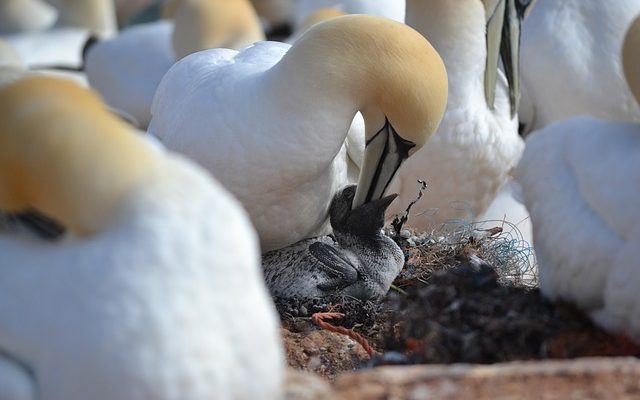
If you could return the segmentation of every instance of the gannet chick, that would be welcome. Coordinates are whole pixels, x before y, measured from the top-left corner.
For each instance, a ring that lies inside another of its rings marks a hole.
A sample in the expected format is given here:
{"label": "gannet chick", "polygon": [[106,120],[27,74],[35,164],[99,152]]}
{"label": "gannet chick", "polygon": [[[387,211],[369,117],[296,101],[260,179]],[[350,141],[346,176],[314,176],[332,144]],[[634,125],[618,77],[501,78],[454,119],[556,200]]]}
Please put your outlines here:
{"label": "gannet chick", "polygon": [[[640,265],[637,260],[640,247],[640,135],[640,124],[615,122],[586,117],[578,117],[551,124],[528,137],[524,154],[516,171],[516,177],[521,185],[524,202],[531,215],[535,248],[538,260],[541,292],[551,299],[572,302],[588,313],[597,324],[611,331],[628,335],[640,344]],[[637,18],[628,32],[623,47],[622,64],[632,93],[640,105],[640,18]]]}
{"label": "gannet chick", "polygon": [[176,2],[173,20],[136,25],[126,29],[118,37],[95,44],[87,54],[85,69],[91,87],[99,92],[110,106],[130,114],[146,129],[151,118],[150,110],[154,94],[163,76],[177,60],[191,53],[210,48],[240,48],[264,39],[257,16],[248,0],[181,0]]}
{"label": "gannet chick", "polygon": [[158,137],[168,148],[187,155],[210,171],[242,202],[259,234],[263,251],[278,249],[304,239],[329,233],[328,210],[334,194],[349,183],[347,154],[345,140],[355,115],[360,110],[364,119],[366,144],[354,207],[381,197],[401,163],[424,144],[437,127],[443,114],[447,97],[447,76],[442,60],[426,39],[408,26],[384,18],[360,15],[351,15],[331,19],[314,26],[291,46],[282,43],[260,42],[239,52],[228,50],[209,50],[193,54],[176,63],[164,77],[155,95],[149,132]]}
{"label": "gannet chick", "polygon": [[397,195],[388,196],[351,209],[356,190],[354,185],[347,187],[338,193],[332,201],[329,212],[333,235],[303,240],[288,247],[263,254],[262,263],[267,284],[273,296],[282,298],[301,297],[307,298],[335,295],[349,295],[364,300],[383,297],[389,289],[391,284],[404,265],[404,256],[402,251],[394,241],[382,232],[385,210]]}
{"label": "gannet chick", "polygon": [[622,122],[640,122],[640,109],[626,83],[620,56],[625,33],[635,17],[640,13],[640,0],[628,0],[602,1],[598,0],[538,0],[523,25],[521,52],[521,74],[523,83],[520,122],[524,128],[524,133],[532,132],[553,122],[588,114],[596,118]]}
{"label": "gannet chick", "polygon": [[257,237],[239,203],[201,168],[178,156],[154,149],[106,110],[97,95],[66,80],[30,76],[0,90],[0,210],[16,212],[32,208],[64,225],[72,234],[55,243],[0,231],[0,398],[25,400],[250,399],[280,399],[284,360],[274,306],[270,301],[260,269]]}
{"label": "gannet chick", "polygon": [[[413,207],[409,225],[421,230],[430,230],[449,220],[475,221],[489,206],[502,186],[510,179],[509,174],[519,160],[524,144],[519,136],[516,110],[518,94],[518,46],[520,20],[527,8],[525,0],[459,0],[453,1],[431,0],[407,0],[407,24],[414,27],[430,41],[443,58],[449,75],[449,100],[443,121],[429,143],[406,162],[389,190],[400,197],[389,209],[388,217],[403,212],[407,204],[415,198],[418,179],[426,181],[429,188],[421,202]],[[501,49],[509,83],[497,69]]]}

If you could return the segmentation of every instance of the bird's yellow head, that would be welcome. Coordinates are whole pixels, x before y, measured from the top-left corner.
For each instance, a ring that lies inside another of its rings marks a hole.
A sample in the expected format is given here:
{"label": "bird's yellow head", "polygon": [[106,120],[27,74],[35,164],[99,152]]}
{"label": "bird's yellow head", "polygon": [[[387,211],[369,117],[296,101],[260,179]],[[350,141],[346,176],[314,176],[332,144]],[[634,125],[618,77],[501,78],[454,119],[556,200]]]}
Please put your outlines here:
{"label": "bird's yellow head", "polygon": [[141,139],[135,136],[125,124],[108,112],[97,95],[67,80],[32,75],[0,89],[0,209],[6,211],[19,211],[34,208],[77,234],[88,234],[98,231],[108,223],[122,198],[152,172],[156,156]]}
{"label": "bird's yellow head", "polygon": [[175,24],[172,40],[176,57],[180,59],[192,53],[206,49],[222,47],[237,49],[264,39],[264,35],[257,14],[248,0],[175,0],[171,3],[175,9],[172,11]]}
{"label": "bird's yellow head", "polygon": [[289,53],[306,53],[308,59],[325,58],[336,65],[329,70],[340,81],[348,82],[360,104],[360,110],[367,119],[367,113],[381,112],[389,121],[399,135],[421,147],[437,128],[444,114],[446,107],[448,92],[447,74],[443,61],[437,52],[423,36],[407,25],[384,18],[364,15],[347,15],[325,21],[314,26],[294,44]]}
{"label": "bird's yellow head", "polygon": [[444,63],[438,53],[422,35],[406,25],[385,18],[361,15],[349,15],[331,19],[313,26],[295,43],[280,63],[291,71],[296,71],[289,64],[307,69],[319,69],[318,76],[325,76],[326,83],[343,87],[338,90],[350,92],[364,118],[367,132],[367,145],[354,205],[358,206],[364,203],[381,197],[402,162],[425,144],[428,139],[437,129],[442,119],[446,108],[448,93],[447,75]]}
{"label": "bird's yellow head", "polygon": [[640,104],[640,16],[638,16],[632,24],[627,33],[624,43],[622,56],[625,76],[631,90],[635,97],[636,101]]}
{"label": "bird's yellow head", "polygon": [[297,32],[301,33],[306,31],[313,26],[321,22],[337,17],[346,15],[345,13],[337,9],[333,8],[321,8],[308,15],[304,20],[296,29]]}

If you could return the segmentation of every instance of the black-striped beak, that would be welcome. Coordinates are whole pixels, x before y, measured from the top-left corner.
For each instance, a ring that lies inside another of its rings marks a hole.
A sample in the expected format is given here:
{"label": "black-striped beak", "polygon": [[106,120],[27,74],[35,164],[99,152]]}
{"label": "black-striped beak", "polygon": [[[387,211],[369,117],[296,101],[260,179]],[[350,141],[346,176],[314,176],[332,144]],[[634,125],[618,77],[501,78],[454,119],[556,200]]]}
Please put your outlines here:
{"label": "black-striped beak", "polygon": [[499,0],[497,5],[487,19],[486,39],[487,45],[487,56],[485,72],[485,98],[489,107],[494,110],[496,85],[498,70],[498,59],[501,58],[509,86],[511,118],[517,115],[520,93],[519,61],[521,26],[523,20],[537,0]]}
{"label": "black-striped beak", "polygon": [[416,144],[399,136],[388,120],[385,120],[385,126],[366,142],[364,158],[362,168],[359,177],[356,191],[352,205],[354,209],[366,203],[382,198],[386,190],[402,163],[409,157],[409,152]]}

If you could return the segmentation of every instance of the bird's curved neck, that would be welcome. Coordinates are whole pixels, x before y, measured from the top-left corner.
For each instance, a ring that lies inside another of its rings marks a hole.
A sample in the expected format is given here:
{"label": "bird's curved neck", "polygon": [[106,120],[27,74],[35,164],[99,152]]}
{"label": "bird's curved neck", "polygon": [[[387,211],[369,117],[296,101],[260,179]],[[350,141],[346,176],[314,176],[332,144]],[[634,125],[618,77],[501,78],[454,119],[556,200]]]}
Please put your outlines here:
{"label": "bird's curved neck", "polygon": [[[381,86],[382,78],[379,74],[383,60],[375,67],[370,67],[368,60],[351,53],[347,49],[333,48],[325,48],[322,55],[312,54],[313,50],[304,46],[293,46],[280,62],[265,73],[273,97],[278,97],[285,107],[290,110],[290,115],[303,115],[307,118],[317,118],[317,124],[325,126],[327,134],[335,138],[334,143],[342,143],[356,113],[360,111],[364,118],[367,137],[371,137],[385,125],[385,116],[380,106]],[[331,150],[336,153],[339,147]]]}
{"label": "bird's curved neck", "polygon": [[485,11],[482,2],[478,1],[444,0],[407,0],[406,11],[406,23],[415,29],[428,39],[438,52],[444,61],[449,78],[449,91],[450,99],[468,98],[471,92],[483,97],[484,74],[486,55],[486,41],[485,37],[486,25]]}

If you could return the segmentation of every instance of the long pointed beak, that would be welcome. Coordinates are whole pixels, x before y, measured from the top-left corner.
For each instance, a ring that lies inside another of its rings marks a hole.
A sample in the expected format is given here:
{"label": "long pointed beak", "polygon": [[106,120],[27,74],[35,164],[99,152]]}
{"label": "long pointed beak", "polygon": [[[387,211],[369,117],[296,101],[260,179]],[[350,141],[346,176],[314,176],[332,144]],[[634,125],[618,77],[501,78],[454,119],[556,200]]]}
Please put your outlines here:
{"label": "long pointed beak", "polygon": [[493,13],[487,18],[486,33],[487,56],[486,60],[484,80],[485,97],[488,107],[493,110],[495,106],[495,96],[498,71],[498,61],[500,56],[500,52],[502,36],[502,31],[504,23],[506,0],[500,0]]}
{"label": "long pointed beak", "polygon": [[406,140],[399,136],[387,119],[382,129],[366,143],[364,158],[359,178],[355,196],[352,204],[352,209],[374,200],[381,198],[401,165],[409,156],[409,152],[416,144]]}
{"label": "long pointed beak", "polygon": [[487,60],[485,72],[485,98],[490,108],[494,109],[497,74],[498,55],[501,57],[509,87],[510,109],[512,118],[517,114],[520,96],[520,85],[519,62],[521,25],[528,11],[537,0],[501,0],[487,22]]}

